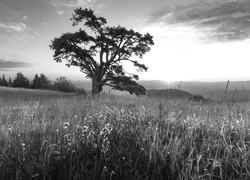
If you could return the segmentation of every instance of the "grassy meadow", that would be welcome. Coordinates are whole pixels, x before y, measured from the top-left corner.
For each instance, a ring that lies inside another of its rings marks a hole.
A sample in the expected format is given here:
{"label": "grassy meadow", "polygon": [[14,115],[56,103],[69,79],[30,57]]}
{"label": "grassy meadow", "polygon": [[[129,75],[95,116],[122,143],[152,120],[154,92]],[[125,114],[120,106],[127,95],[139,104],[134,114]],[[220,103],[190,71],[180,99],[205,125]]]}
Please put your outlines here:
{"label": "grassy meadow", "polygon": [[233,103],[227,102],[216,102],[200,103],[183,100],[168,100],[163,98],[159,99],[151,97],[138,97],[103,95],[96,97],[90,97],[47,91],[0,88],[0,179],[56,179],[60,180],[75,179],[107,180],[124,179],[158,180],[165,179],[198,179],[202,180],[219,179],[233,179],[246,180],[250,179],[250,102]]}

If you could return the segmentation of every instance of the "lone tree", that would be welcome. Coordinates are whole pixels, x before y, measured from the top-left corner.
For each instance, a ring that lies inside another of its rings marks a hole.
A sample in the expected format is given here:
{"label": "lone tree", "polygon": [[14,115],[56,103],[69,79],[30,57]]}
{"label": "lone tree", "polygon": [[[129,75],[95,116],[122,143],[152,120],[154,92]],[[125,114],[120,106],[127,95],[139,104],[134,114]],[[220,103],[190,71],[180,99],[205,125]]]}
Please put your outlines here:
{"label": "lone tree", "polygon": [[129,93],[138,95],[145,94],[146,89],[135,81],[139,79],[138,75],[124,71],[123,62],[130,62],[136,67],[138,72],[147,70],[147,67],[135,60],[131,59],[131,57],[136,56],[143,59],[143,55],[151,49],[150,46],[154,45],[153,38],[149,33],[143,35],[133,30],[128,30],[124,27],[118,26],[111,27],[107,25],[107,20],[103,17],[97,17],[91,9],[76,8],[71,19],[74,27],[80,23],[82,23],[88,30],[86,31],[80,28],[76,33],[67,33],[63,34],[58,38],[53,39],[50,47],[54,52],[54,60],[57,62],[61,62],[65,59],[67,67],[74,66],[78,66],[81,72],[85,73],[87,78],[92,78],[92,94],[94,95],[100,93],[105,85],[111,86],[114,89],[124,91],[128,91]]}

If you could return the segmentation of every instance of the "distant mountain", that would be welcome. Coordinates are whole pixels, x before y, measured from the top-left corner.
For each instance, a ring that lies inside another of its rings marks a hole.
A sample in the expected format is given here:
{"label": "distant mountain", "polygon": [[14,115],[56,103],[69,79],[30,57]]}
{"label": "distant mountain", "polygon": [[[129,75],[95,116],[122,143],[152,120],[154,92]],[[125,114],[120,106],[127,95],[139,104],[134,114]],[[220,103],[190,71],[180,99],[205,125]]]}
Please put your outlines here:
{"label": "distant mountain", "polygon": [[[182,81],[170,83],[170,84],[166,82],[158,80],[152,80],[144,81],[146,80],[143,80],[139,81],[139,83],[148,89],[163,89],[169,87],[175,88],[177,89],[181,88],[182,89],[189,89],[193,91],[196,90],[203,89],[201,90],[208,89],[223,89],[225,90],[227,83],[228,82],[208,82],[190,81]],[[229,83],[228,90],[236,90],[234,89],[243,90],[250,90],[250,81],[230,81]]]}
{"label": "distant mountain", "polygon": [[[185,91],[193,95],[197,95],[197,94],[201,95],[206,98],[217,100],[225,99],[236,100],[243,100],[250,99],[250,81],[230,81],[226,93],[225,92],[227,82],[205,82],[191,81],[175,82],[170,84],[163,81],[157,80],[141,80],[137,82],[144,86],[147,90],[158,89],[176,89]],[[76,86],[85,88],[85,89],[90,91],[91,89],[91,81],[84,80],[82,81],[73,81],[73,82]],[[112,88],[108,87],[104,87],[104,92],[106,93],[119,94],[126,94],[125,92],[115,91],[110,89]]]}
{"label": "distant mountain", "polygon": [[167,82],[156,80],[151,80],[149,81],[139,81],[139,83],[143,85],[145,88],[150,89],[168,89],[170,88],[183,90],[190,93],[194,95],[198,94],[203,96],[203,97],[215,100],[227,99],[230,100],[246,100],[250,99],[250,81],[230,81],[228,87],[227,92],[226,89],[227,82],[205,82],[191,81],[177,82],[170,84],[165,83]]}
{"label": "distant mountain", "polygon": [[193,95],[189,93],[182,90],[176,89],[151,89],[147,91],[147,95],[150,97],[155,97],[171,99],[188,99],[192,97],[193,97]]}

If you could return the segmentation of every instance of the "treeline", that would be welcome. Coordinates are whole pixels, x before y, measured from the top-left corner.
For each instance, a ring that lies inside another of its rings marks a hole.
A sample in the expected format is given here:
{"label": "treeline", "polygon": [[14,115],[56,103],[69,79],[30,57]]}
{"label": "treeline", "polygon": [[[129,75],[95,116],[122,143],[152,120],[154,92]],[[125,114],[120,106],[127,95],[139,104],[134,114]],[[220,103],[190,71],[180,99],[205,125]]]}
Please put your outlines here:
{"label": "treeline", "polygon": [[6,79],[5,75],[3,74],[1,78],[0,76],[0,86],[8,87],[21,88],[35,89],[50,90],[60,91],[63,92],[70,93],[87,94],[87,91],[83,88],[78,88],[69,80],[65,77],[61,77],[57,78],[55,82],[53,83],[43,74],[38,75],[37,73],[31,82],[26,76],[25,76],[20,72],[18,72],[13,80],[10,78]]}

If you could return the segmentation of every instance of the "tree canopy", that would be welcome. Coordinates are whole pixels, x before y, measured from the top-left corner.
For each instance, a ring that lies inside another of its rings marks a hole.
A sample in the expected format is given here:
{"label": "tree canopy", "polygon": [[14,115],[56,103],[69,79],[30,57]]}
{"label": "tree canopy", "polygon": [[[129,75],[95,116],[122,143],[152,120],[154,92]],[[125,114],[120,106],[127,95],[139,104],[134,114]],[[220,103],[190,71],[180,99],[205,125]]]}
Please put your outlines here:
{"label": "tree canopy", "polygon": [[36,74],[33,80],[32,87],[34,89],[52,89],[52,86],[50,81],[44,74],[40,74],[40,78],[38,74]]}
{"label": "tree canopy", "polygon": [[123,66],[123,62],[129,62],[138,69],[136,71],[147,71],[147,67],[143,64],[131,58],[137,57],[142,58],[144,54],[151,50],[150,46],[154,45],[153,38],[149,33],[144,34],[144,35],[132,29],[129,30],[124,27],[118,26],[111,27],[107,26],[107,22],[105,18],[96,16],[91,9],[76,8],[71,19],[74,27],[82,23],[87,28],[86,30],[80,29],[76,32],[72,33],[70,32],[62,34],[60,37],[53,39],[50,47],[54,52],[54,60],[57,62],[61,62],[65,60],[67,66],[76,66],[80,68],[80,71],[86,74],[86,78],[92,78],[92,94],[97,94],[101,92],[104,85],[110,86],[114,89],[123,91],[127,91],[132,94],[145,94],[146,89],[135,81],[140,77],[136,74],[126,72]]}
{"label": "tree canopy", "polygon": [[18,72],[16,75],[15,79],[13,81],[13,87],[19,87],[26,88],[30,88],[30,83],[28,78],[24,76],[21,72]]}
{"label": "tree canopy", "polygon": [[1,79],[0,77],[0,86],[3,86],[8,87],[8,83],[6,79],[4,73]]}

